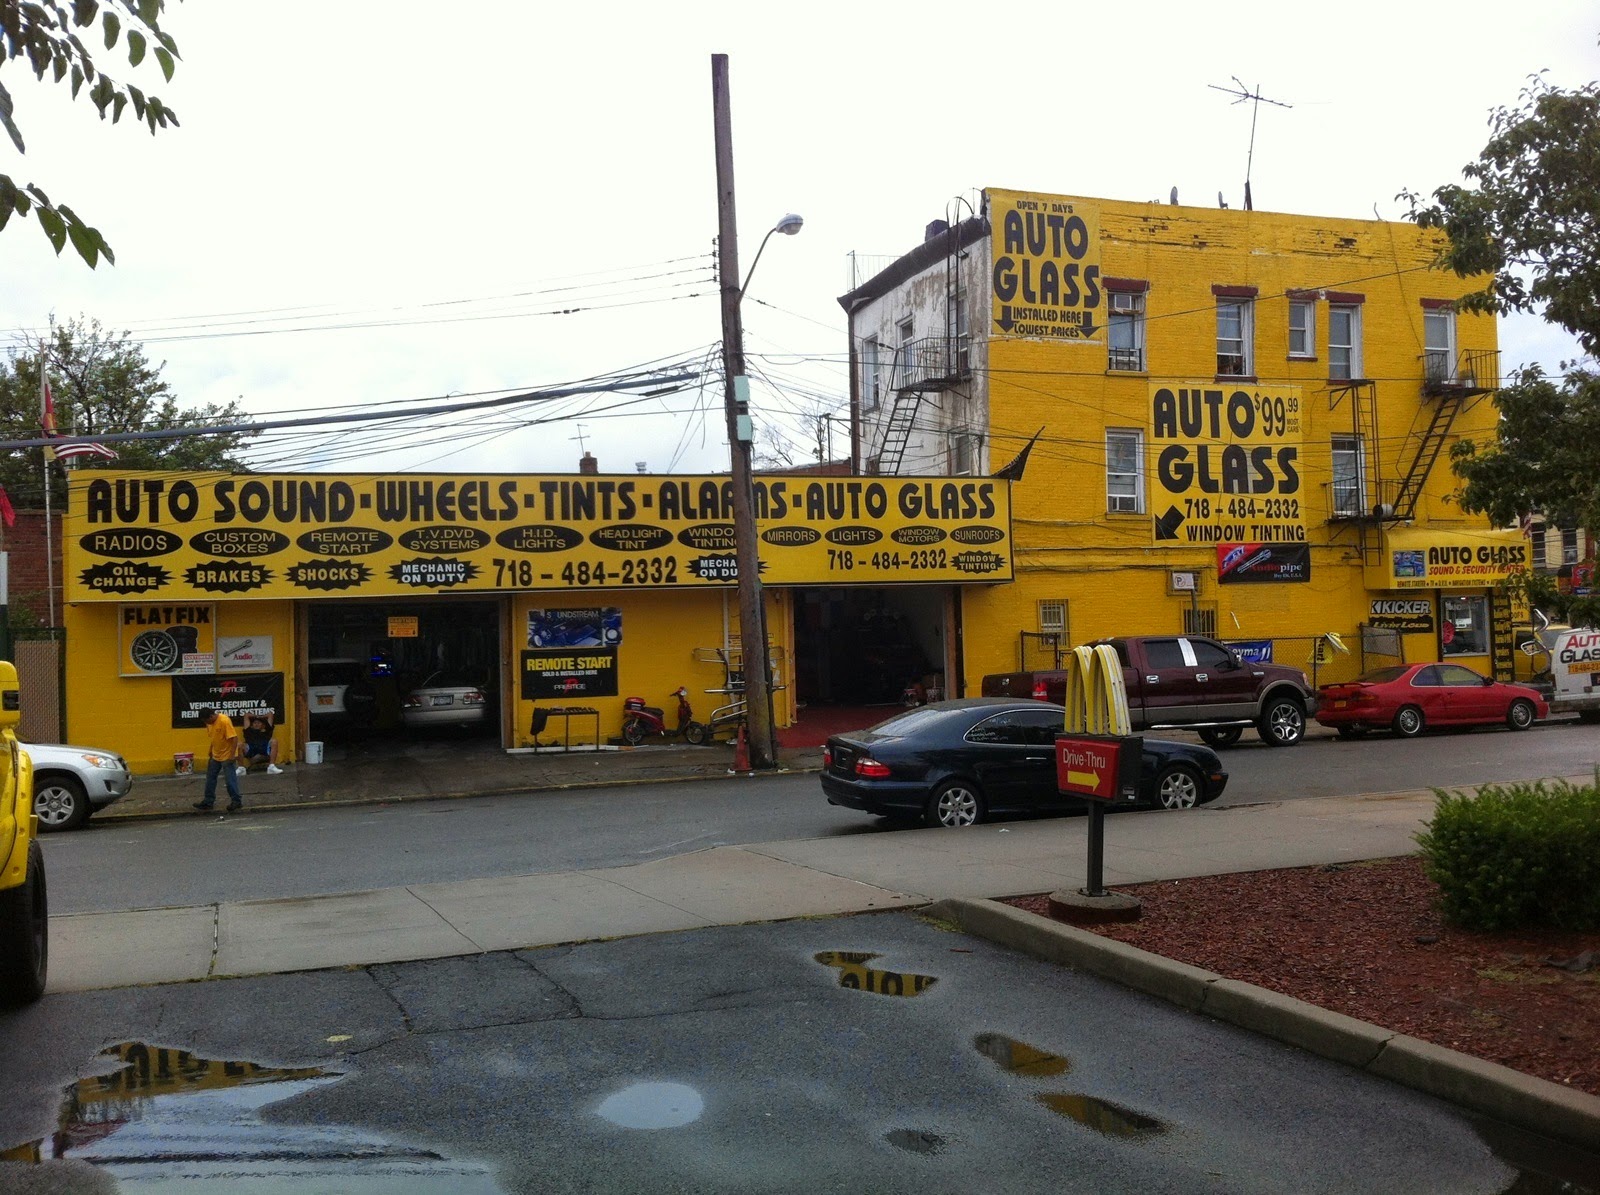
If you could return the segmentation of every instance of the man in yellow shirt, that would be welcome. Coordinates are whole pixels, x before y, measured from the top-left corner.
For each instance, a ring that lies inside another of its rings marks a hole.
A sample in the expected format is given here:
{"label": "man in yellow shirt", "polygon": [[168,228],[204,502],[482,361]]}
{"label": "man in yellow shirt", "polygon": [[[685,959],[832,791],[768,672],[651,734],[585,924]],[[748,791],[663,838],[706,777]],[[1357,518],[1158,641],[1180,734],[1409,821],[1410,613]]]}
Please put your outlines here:
{"label": "man in yellow shirt", "polygon": [[203,799],[192,806],[197,810],[208,811],[214,808],[218,775],[224,775],[229,798],[228,811],[238,812],[243,808],[236,770],[236,762],[239,746],[239,735],[230,718],[209,707],[199,710],[199,716],[206,728],[209,744],[209,753]]}

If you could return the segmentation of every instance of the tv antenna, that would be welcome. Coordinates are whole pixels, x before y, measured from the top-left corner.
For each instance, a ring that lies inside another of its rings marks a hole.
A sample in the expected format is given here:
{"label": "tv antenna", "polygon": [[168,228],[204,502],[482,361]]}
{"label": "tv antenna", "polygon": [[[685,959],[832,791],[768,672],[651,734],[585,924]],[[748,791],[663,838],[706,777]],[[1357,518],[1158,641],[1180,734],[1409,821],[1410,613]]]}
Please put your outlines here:
{"label": "tv antenna", "polygon": [[1259,105],[1263,102],[1288,109],[1294,105],[1271,99],[1262,95],[1258,84],[1254,91],[1246,87],[1237,76],[1233,76],[1234,88],[1216,85],[1206,85],[1211,89],[1218,90],[1235,97],[1235,103],[1252,102],[1252,117],[1246,176],[1244,187],[1244,210],[1253,210],[1250,180],[1253,163],[1253,151]]}
{"label": "tv antenna", "polygon": [[586,443],[585,426],[581,422],[574,424],[577,430],[577,434],[567,439],[572,440],[576,440],[580,446],[580,452],[586,451]]}

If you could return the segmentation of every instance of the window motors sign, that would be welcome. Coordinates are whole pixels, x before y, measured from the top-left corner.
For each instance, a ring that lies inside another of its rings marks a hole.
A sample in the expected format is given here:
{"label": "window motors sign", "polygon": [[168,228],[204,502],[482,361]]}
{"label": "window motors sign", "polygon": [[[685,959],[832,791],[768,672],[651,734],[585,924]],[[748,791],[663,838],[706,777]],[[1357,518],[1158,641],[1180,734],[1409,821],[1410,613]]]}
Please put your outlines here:
{"label": "window motors sign", "polygon": [[[1177,386],[1154,384],[1150,387],[1153,537],[1157,544],[1207,545],[1248,544],[1258,553],[1278,545],[1305,545],[1307,516],[1302,479],[1303,407],[1299,386],[1258,386],[1231,388],[1193,383]],[[1308,568],[1294,580],[1309,580]]]}
{"label": "window motors sign", "polygon": [[1377,628],[1415,633],[1431,633],[1435,630],[1433,604],[1430,598],[1411,598],[1407,599],[1370,599],[1368,625]]}
{"label": "window motors sign", "polygon": [[997,335],[1079,342],[1093,341],[1102,328],[1097,322],[1103,299],[1100,278],[1098,207],[1090,203],[1061,197],[990,190],[988,194],[992,233],[992,320]]}

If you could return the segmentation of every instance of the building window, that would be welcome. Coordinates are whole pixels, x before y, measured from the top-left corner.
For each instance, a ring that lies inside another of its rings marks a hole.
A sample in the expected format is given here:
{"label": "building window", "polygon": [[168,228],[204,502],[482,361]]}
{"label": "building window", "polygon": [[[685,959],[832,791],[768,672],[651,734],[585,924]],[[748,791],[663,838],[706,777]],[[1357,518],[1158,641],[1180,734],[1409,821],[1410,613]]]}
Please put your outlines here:
{"label": "building window", "polygon": [[1535,570],[1547,568],[1546,549],[1546,532],[1543,525],[1537,525],[1529,532],[1531,560]]}
{"label": "building window", "polygon": [[1445,657],[1453,656],[1486,654],[1488,650],[1489,616],[1489,599],[1483,596],[1445,596],[1442,602],[1441,633],[1441,655]]}
{"label": "building window", "polygon": [[1145,370],[1144,346],[1145,340],[1145,295],[1141,292],[1116,291],[1108,293],[1108,368],[1112,370],[1141,372]]}
{"label": "building window", "polygon": [[1332,440],[1332,513],[1339,517],[1354,517],[1362,515],[1366,509],[1366,495],[1363,442],[1359,435],[1337,435]]}
{"label": "building window", "polygon": [[1561,564],[1566,565],[1579,563],[1579,556],[1578,533],[1576,529],[1561,529]]}
{"label": "building window", "polygon": [[1107,482],[1107,511],[1117,513],[1144,513],[1142,465],[1142,432],[1138,430],[1108,430],[1106,436]]}
{"label": "building window", "polygon": [[1059,643],[1066,644],[1068,631],[1067,614],[1067,602],[1063,600],[1047,600],[1038,602],[1038,625],[1040,633],[1058,636]]}
{"label": "building window", "polygon": [[880,370],[880,343],[875,335],[866,339],[863,344],[861,364],[861,387],[863,411],[873,411],[879,406],[881,381]]}
{"label": "building window", "polygon": [[1253,304],[1247,300],[1221,299],[1217,305],[1217,375],[1233,377],[1253,377],[1252,325]]}
{"label": "building window", "polygon": [[1429,306],[1424,308],[1423,316],[1424,332],[1424,379],[1431,383],[1447,383],[1453,380],[1455,365],[1455,321],[1453,309],[1440,306]]}
{"label": "building window", "polygon": [[1186,635],[1213,637],[1217,634],[1217,608],[1215,603],[1197,603],[1182,609],[1182,631]]}
{"label": "building window", "polygon": [[1316,354],[1315,325],[1314,319],[1315,303],[1309,300],[1291,300],[1289,304],[1289,338],[1288,353],[1290,357],[1315,359]]}
{"label": "building window", "polygon": [[1333,380],[1348,380],[1362,377],[1360,308],[1356,306],[1330,305],[1328,315],[1328,342],[1329,378]]}
{"label": "building window", "polygon": [[952,435],[952,474],[959,476],[974,476],[978,473],[981,450],[981,436],[970,432],[958,431]]}
{"label": "building window", "polygon": [[914,319],[908,318],[898,324],[899,345],[899,375],[896,383],[899,388],[909,385],[913,379],[915,370]]}

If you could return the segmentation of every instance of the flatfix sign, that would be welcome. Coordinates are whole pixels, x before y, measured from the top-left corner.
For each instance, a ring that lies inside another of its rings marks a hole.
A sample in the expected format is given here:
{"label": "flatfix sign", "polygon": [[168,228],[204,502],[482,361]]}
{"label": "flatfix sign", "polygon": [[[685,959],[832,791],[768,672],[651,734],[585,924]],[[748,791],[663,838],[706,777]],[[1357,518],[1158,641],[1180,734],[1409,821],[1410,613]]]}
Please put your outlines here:
{"label": "flatfix sign", "polygon": [[[66,526],[67,600],[354,597],[495,591],[728,587],[738,583],[732,481],[726,476],[372,476],[121,473],[98,471],[72,478]],[[753,483],[762,580],[769,584],[875,584],[1011,580],[1010,484],[986,478],[824,478],[764,474]]]}

